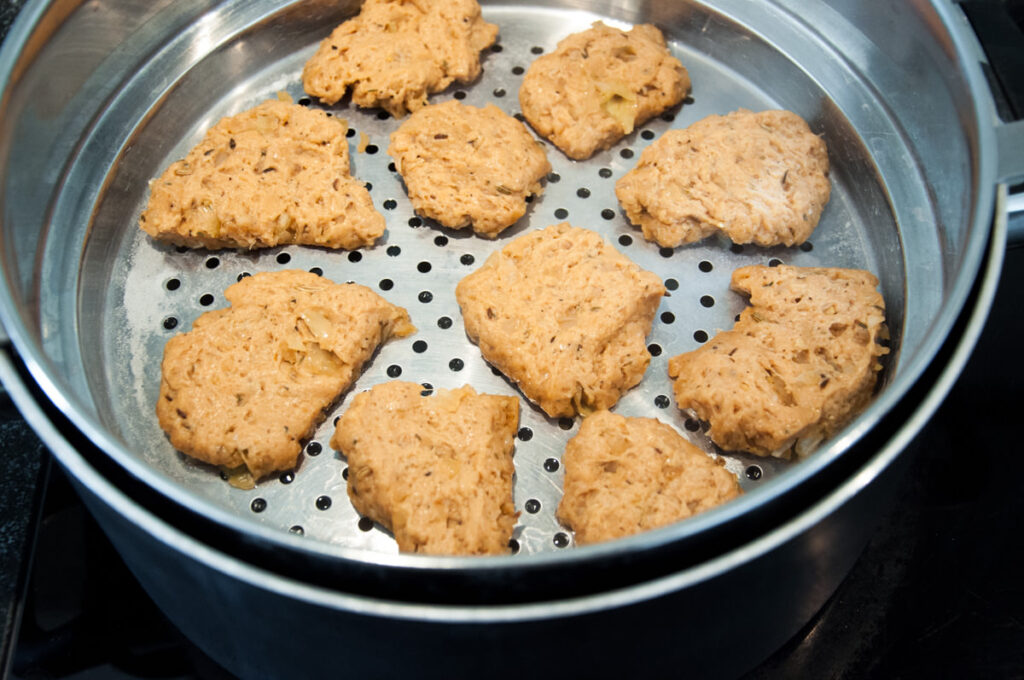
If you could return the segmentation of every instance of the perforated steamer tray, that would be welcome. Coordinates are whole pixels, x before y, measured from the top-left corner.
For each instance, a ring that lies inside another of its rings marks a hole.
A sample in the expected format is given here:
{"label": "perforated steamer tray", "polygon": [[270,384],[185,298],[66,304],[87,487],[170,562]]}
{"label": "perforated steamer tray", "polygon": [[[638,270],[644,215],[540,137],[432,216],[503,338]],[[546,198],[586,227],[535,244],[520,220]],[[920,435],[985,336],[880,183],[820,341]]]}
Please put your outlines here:
{"label": "perforated steamer tray", "polygon": [[[94,396],[97,417],[122,440],[125,449],[155,475],[157,488],[187,505],[264,533],[295,534],[330,551],[340,546],[348,556],[397,554],[393,537],[356,513],[346,496],[346,461],[328,445],[336,421],[355,393],[395,377],[442,389],[470,384],[479,392],[518,396],[522,413],[515,451],[515,505],[520,514],[511,549],[520,556],[571,548],[572,536],[555,518],[563,475],[561,460],[565,444],[578,430],[579,419],[550,420],[487,364],[466,336],[454,294],[456,283],[517,235],[562,221],[595,230],[641,267],[660,275],[667,289],[648,340],[652,358],[642,383],[627,393],[612,410],[623,415],[657,417],[704,450],[722,456],[750,496],[801,464],[716,451],[697,423],[676,408],[667,371],[669,357],[696,348],[720,330],[730,328],[746,301],[728,289],[731,272],[740,265],[777,263],[865,268],[880,274],[896,348],[901,336],[904,275],[896,226],[863,141],[815,83],[779,54],[757,66],[787,77],[786,86],[768,90],[749,71],[764,42],[721,14],[689,10],[656,22],[670,40],[671,51],[688,68],[694,89],[684,105],[648,122],[611,148],[584,162],[572,162],[548,142],[544,146],[553,168],[542,195],[532,201],[525,216],[495,240],[443,228],[415,216],[387,150],[389,134],[401,123],[376,110],[360,110],[345,101],[327,110],[349,122],[352,175],[368,183],[375,206],[387,220],[387,232],[375,247],[351,252],[292,246],[254,252],[183,250],[157,243],[136,228],[147,197],[147,181],[186,153],[219,118],[242,111],[284,90],[301,104],[318,107],[303,96],[300,78],[303,63],[343,13],[320,22],[262,3],[234,3],[221,24],[189,28],[193,35],[176,54],[158,55],[146,66],[161,75],[122,90],[103,126],[122,131],[116,157],[98,189],[79,281],[78,318],[85,389]],[[252,491],[233,488],[213,469],[173,451],[154,415],[164,343],[206,311],[226,306],[223,290],[243,275],[292,268],[314,271],[334,281],[362,283],[409,311],[418,333],[385,344],[311,438],[296,470],[263,480]],[[801,114],[830,146],[832,197],[811,240],[799,248],[738,247],[716,238],[672,251],[648,242],[624,219],[614,195],[614,182],[635,165],[640,152],[663,132],[742,107],[753,109],[786,108]],[[582,11],[536,6],[485,4],[484,17],[500,26],[500,41],[482,54],[483,74],[478,80],[431,97],[432,104],[456,98],[476,107],[491,103],[516,116],[522,74],[536,56],[553,50],[558,40],[599,20],[626,29],[630,24]],[[843,447],[855,437],[848,431],[827,446]],[[741,46],[752,55],[727,66]],[[176,60],[176,69],[161,68],[162,60]],[[197,48],[195,39],[204,35],[211,43]],[[356,151],[363,134],[366,150]]]}

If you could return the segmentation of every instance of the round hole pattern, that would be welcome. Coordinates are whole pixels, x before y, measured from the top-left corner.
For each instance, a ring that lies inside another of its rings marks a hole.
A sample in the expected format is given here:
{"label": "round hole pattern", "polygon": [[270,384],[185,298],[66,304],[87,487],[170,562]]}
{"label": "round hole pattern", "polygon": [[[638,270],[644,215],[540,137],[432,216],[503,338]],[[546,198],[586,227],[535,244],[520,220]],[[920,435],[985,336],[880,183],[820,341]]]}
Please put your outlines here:
{"label": "round hole pattern", "polygon": [[251,501],[250,505],[250,509],[255,513],[260,513],[267,509],[267,501],[261,497],[257,497]]}
{"label": "round hole pattern", "polygon": [[325,495],[321,495],[316,498],[315,502],[315,506],[318,510],[322,511],[326,511],[330,508],[332,504],[332,500],[330,496]]}
{"label": "round hole pattern", "polygon": [[528,499],[524,505],[524,509],[531,514],[535,514],[540,511],[541,507],[541,503],[536,499]]}
{"label": "round hole pattern", "polygon": [[521,427],[518,431],[517,435],[519,440],[525,442],[530,441],[533,436],[533,432],[531,428],[527,427]]}
{"label": "round hole pattern", "polygon": [[552,473],[557,472],[560,467],[560,464],[558,460],[554,458],[547,458],[544,462],[543,466],[546,471]]}

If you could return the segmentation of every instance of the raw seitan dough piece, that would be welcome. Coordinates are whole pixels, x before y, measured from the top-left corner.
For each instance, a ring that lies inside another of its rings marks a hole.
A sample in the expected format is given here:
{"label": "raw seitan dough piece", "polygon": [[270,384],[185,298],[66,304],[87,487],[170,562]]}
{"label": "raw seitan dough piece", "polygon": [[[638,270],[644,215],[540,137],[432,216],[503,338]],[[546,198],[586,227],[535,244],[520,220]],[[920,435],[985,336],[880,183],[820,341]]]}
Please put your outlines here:
{"label": "raw seitan dough piece", "polygon": [[655,419],[626,417],[599,410],[584,419],[577,434],[568,442],[563,459],[565,472],[563,497],[557,509],[558,520],[575,531],[575,542],[580,545],[609,540],[638,533],[684,519],[737,497],[741,490],[736,477],[724,468],[721,459],[714,459],[690,443],[671,427]]}
{"label": "raw seitan dough piece", "polygon": [[825,144],[798,115],[787,111],[754,112],[739,110],[724,116],[711,115],[682,130],[670,130],[643,151],[636,167],[616,182],[616,194],[630,221],[641,228],[645,238],[667,248],[699,240],[719,232],[738,244],[752,243],[762,246],[802,244],[812,233],[830,196],[829,163]]}
{"label": "raw seitan dough piece", "polygon": [[519,92],[519,99],[523,115],[538,133],[550,140],[572,159],[586,160],[597,151],[609,148],[636,127],[683,100],[690,88],[689,75],[681,63],[669,53],[662,33],[652,25],[638,25],[626,32],[596,22],[591,29],[571,35],[560,41],[553,53],[538,58],[528,69]]}
{"label": "raw seitan dough piece", "polygon": [[878,278],[866,271],[853,269],[748,266],[733,272],[731,289],[750,296],[750,304],[732,330],[719,333],[700,348],[670,359],[669,376],[675,380],[674,390],[679,409],[693,409],[699,418],[710,423],[709,437],[722,449],[747,451],[762,456],[790,457],[792,450],[803,456],[847,423],[869,403],[881,367],[879,358],[889,352],[880,342],[888,339],[883,298],[877,290]]}
{"label": "raw seitan dough piece", "polygon": [[516,518],[513,497],[513,440],[518,427],[519,407],[517,398],[476,393],[469,385],[453,390],[438,390],[431,396],[424,396],[422,385],[392,380],[357,395],[339,422],[330,444],[345,455],[349,464],[348,495],[357,511],[391,529],[401,551],[453,555],[499,554],[507,552]]}
{"label": "raw seitan dough piece", "polygon": [[418,214],[435,220],[444,226],[457,229],[471,226],[477,233],[492,238],[525,214],[527,197],[543,192],[541,180],[551,169],[541,144],[535,140],[523,124],[492,105],[478,108],[451,101],[443,104],[425,107],[415,113],[392,134],[388,153],[392,156],[408,190],[409,197]]}
{"label": "raw seitan dough piece", "polygon": [[562,223],[517,237],[501,250],[490,254],[484,265],[458,283],[456,294],[470,339],[478,344],[484,358],[518,384],[523,393],[552,417],[573,416],[577,413],[612,407],[624,392],[640,382],[650,360],[645,341],[665,288],[657,276],[638,267],[592,231]]}
{"label": "raw seitan dough piece", "polygon": [[305,91],[328,104],[337,103],[351,86],[353,103],[361,107],[382,107],[397,118],[425,106],[428,94],[439,92],[455,81],[470,82],[480,74],[480,51],[494,43],[498,33],[498,26],[483,21],[479,4],[473,0],[365,0],[359,15],[341,24],[321,43],[317,52],[305,65],[302,78]]}
{"label": "raw seitan dough piece", "polygon": [[256,249],[288,244],[298,244],[350,249],[371,245],[385,230],[385,220],[374,208],[366,186],[350,176],[346,123],[319,111],[273,99],[243,113],[221,119],[189,153],[150,183],[151,196],[139,222],[142,229],[159,240],[190,247]]}
{"label": "raw seitan dough piece", "polygon": [[159,421],[175,448],[207,463],[234,468],[244,465],[256,479],[274,471],[294,468],[304,439],[310,435],[338,396],[357,378],[362,367],[379,345],[392,337],[403,337],[415,331],[406,310],[391,304],[366,287],[354,284],[340,285],[302,270],[255,274],[227,288],[224,294],[231,306],[202,314],[189,332],[175,336],[165,345],[160,393],[156,409]]}

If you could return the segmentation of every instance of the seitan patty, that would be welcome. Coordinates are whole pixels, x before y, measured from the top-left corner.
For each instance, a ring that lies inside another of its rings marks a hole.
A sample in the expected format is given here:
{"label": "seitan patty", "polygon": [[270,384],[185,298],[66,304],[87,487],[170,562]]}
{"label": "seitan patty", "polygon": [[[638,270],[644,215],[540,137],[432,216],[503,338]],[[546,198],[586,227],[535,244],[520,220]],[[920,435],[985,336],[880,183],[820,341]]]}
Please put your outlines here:
{"label": "seitan patty", "polygon": [[455,81],[470,82],[480,74],[480,51],[494,43],[499,27],[482,20],[479,4],[474,0],[433,0],[426,2],[403,0],[365,0],[359,15],[341,24],[320,45],[316,53],[305,65],[302,76],[305,91],[328,104],[337,103],[351,87],[353,103],[361,107],[382,107],[397,118],[425,106],[428,94],[439,92]]}
{"label": "seitan patty", "polygon": [[391,135],[390,153],[407,187],[409,197],[417,213],[450,228],[472,227],[475,232],[492,238],[524,215],[528,198],[544,191],[540,181],[552,169],[541,144],[533,138],[525,126],[493,105],[478,108],[451,101],[443,104],[425,107],[416,112]]}
{"label": "seitan patty", "polygon": [[674,247],[720,233],[739,244],[753,243],[762,246],[802,244],[812,233],[830,196],[829,163],[825,144],[798,115],[787,111],[754,112],[739,110],[724,116],[711,115],[682,130],[670,130],[643,151],[636,167],[616,182],[616,194],[630,221],[641,228],[645,238],[664,247]]}
{"label": "seitan patty", "polygon": [[662,33],[652,25],[643,24],[624,31],[596,22],[591,29],[567,37],[559,42],[555,51],[534,61],[525,75],[518,95],[523,115],[538,133],[549,139],[570,158],[581,160],[589,158],[597,151],[608,148],[649,119],[682,101],[690,87],[689,75],[682,64],[669,53]]}
{"label": "seitan patty", "polygon": [[839,430],[869,403],[881,366],[879,358],[889,352],[881,343],[888,339],[883,298],[877,290],[878,280],[869,272],[851,269],[748,266],[733,272],[732,289],[750,296],[750,304],[732,330],[721,332],[697,350],[674,357],[669,361],[669,376],[675,380],[674,390],[679,409],[691,409],[711,426],[708,435],[721,449],[746,451],[763,456],[789,457],[794,449],[799,456],[809,453],[820,441]]}
{"label": "seitan patty", "polygon": [[568,442],[563,459],[565,469],[564,494],[557,511],[559,520],[574,531],[576,543],[581,545],[627,536],[687,518],[738,496],[741,490],[736,477],[724,468],[720,459],[714,459],[687,441],[671,427],[655,419],[626,417],[599,410],[584,419],[577,434]]}
{"label": "seitan patty", "polygon": [[188,247],[257,249],[287,244],[298,244],[350,249],[371,245],[385,231],[385,219],[375,210],[365,185],[350,176],[345,123],[324,113],[284,101],[270,100],[251,110],[220,120],[182,160],[177,161],[150,184],[151,197],[140,219],[140,227],[156,239]]}
{"label": "seitan patty", "polygon": [[476,393],[471,386],[425,394],[422,385],[392,380],[357,395],[339,422],[330,444],[345,455],[349,463],[348,494],[357,511],[392,530],[401,551],[454,555],[498,554],[508,552],[516,517],[513,500],[513,441],[518,425],[519,407],[517,398]]}
{"label": "seitan patty", "polygon": [[479,269],[459,282],[456,293],[469,338],[479,345],[483,357],[517,384],[525,395],[552,417],[572,416],[579,412],[612,407],[624,392],[641,381],[650,359],[645,340],[665,289],[657,275],[644,271],[592,231],[562,223],[517,237],[501,250],[491,254]]}
{"label": "seitan patty", "polygon": [[405,310],[393,305],[365,287],[354,284],[339,285],[307,272],[295,270],[256,274],[228,287],[224,294],[231,306],[202,314],[189,332],[173,336],[164,349],[160,392],[156,409],[160,424],[178,450],[208,463],[233,468],[245,466],[254,478],[296,466],[303,439],[310,435],[334,401],[356,378],[377,347],[391,337],[403,337],[415,331]]}

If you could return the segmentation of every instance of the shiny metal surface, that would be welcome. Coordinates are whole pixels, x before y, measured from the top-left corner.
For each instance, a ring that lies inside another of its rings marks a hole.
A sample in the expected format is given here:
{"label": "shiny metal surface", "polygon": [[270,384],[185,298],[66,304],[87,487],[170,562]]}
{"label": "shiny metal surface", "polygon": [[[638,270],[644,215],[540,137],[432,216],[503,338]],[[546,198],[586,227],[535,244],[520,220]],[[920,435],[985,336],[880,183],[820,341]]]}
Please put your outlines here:
{"label": "shiny metal surface", "polygon": [[[151,243],[135,227],[148,179],[181,154],[216,120],[284,90],[299,96],[298,72],[317,42],[355,3],[277,2],[38,3],[26,11],[12,36],[25,50],[4,49],[0,71],[7,76],[0,128],[3,200],[3,322],[39,384],[69,418],[116,461],[159,493],[271,545],[392,565],[443,565],[472,569],[519,559],[572,561],[710,531],[800,487],[871,429],[927,367],[959,312],[979,264],[996,184],[1013,162],[995,165],[994,116],[954,8],[942,3],[721,2],[592,3],[558,7],[511,3],[485,4],[485,17],[500,24],[502,51],[487,54],[481,80],[433,98],[442,102],[463,90],[466,104],[493,102],[514,114],[520,67],[598,17],[613,22],[653,21],[664,30],[695,83],[692,100],[669,120],[656,119],[607,152],[578,164],[547,148],[559,182],[550,181],[523,221],[495,243],[427,226],[410,227],[412,212],[384,151],[395,122],[343,105],[332,110],[377,146],[377,153],[353,153],[353,175],[372,183],[374,200],[389,222],[385,241],[354,262],[345,254],[293,247],[247,255],[182,253]],[[385,277],[395,284],[384,296],[408,308],[421,333],[383,348],[352,391],[386,380],[388,366],[400,366],[403,377],[446,388],[470,381],[478,390],[515,395],[509,383],[491,373],[463,333],[452,293],[456,281],[514,235],[561,220],[559,210],[574,224],[601,231],[638,263],[679,284],[659,309],[675,318],[657,323],[649,341],[661,348],[643,383],[620,402],[619,413],[657,415],[706,448],[710,446],[672,406],[661,410],[657,397],[671,395],[664,367],[668,357],[699,345],[694,333],[728,328],[743,302],[726,289],[733,267],[776,259],[793,264],[867,267],[880,275],[895,347],[880,396],[863,416],[808,460],[796,465],[729,455],[729,466],[739,472],[755,462],[763,472],[759,480],[743,479],[750,493],[728,506],[648,535],[573,552],[554,548],[561,469],[548,470],[577,425],[564,429],[524,403],[523,423],[534,435],[516,446],[516,504],[540,500],[540,513],[523,512],[517,534],[520,556],[490,560],[428,559],[394,555],[394,543],[379,530],[362,531],[344,495],[343,462],[327,448],[331,419],[315,435],[325,453],[305,457],[291,484],[272,479],[251,492],[237,491],[169,449],[152,416],[167,317],[185,329],[203,310],[223,305],[221,291],[243,271],[319,266],[327,277],[378,286]],[[681,248],[665,258],[618,215],[612,186],[654,134],[739,107],[794,109],[827,138],[833,165],[833,196],[809,250],[731,250],[722,240]],[[313,501],[323,494],[334,500],[328,511],[318,511]],[[262,513],[250,510],[256,496],[268,501]],[[454,320],[449,330],[436,325],[441,316]],[[461,372],[448,368],[454,358],[464,361]],[[288,532],[302,525],[304,538]]]}
{"label": "shiny metal surface", "polygon": [[[824,498],[751,543],[669,576],[585,597],[501,607],[426,605],[369,598],[337,588],[316,587],[238,561],[147,512],[90,466],[56,430],[18,381],[8,357],[0,353],[0,379],[13,384],[12,396],[69,469],[83,497],[149,593],[181,630],[215,659],[240,677],[313,677],[336,672],[340,653],[347,672],[381,676],[447,677],[486,673],[491,677],[511,677],[522,674],[517,655],[530,649],[531,673],[543,677],[585,676],[602,677],[634,672],[639,662],[648,674],[674,676],[682,667],[691,678],[731,678],[754,665],[794,633],[824,602],[855,559],[873,526],[863,520],[889,501],[900,474],[901,452],[938,407],[968,358],[981,331],[998,282],[1006,225],[1002,219],[996,225],[973,305],[951,345],[948,360],[912,414],[870,460]],[[438,662],[438,649],[445,649],[443,664]],[[273,616],[256,616],[251,612],[273,612]]]}

